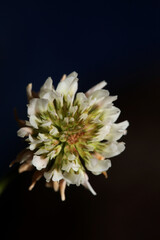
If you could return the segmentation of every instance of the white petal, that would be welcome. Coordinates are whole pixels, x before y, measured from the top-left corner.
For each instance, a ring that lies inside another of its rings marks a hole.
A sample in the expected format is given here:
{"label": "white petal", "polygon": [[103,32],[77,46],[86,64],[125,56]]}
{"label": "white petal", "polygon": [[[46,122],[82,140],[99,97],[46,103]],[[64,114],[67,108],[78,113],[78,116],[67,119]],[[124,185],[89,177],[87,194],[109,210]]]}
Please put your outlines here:
{"label": "white petal", "polygon": [[32,162],[32,163],[36,168],[38,170],[42,170],[40,169],[46,168],[47,165],[49,160],[48,158],[43,158],[40,156],[34,155]]}
{"label": "white petal", "polygon": [[38,129],[38,123],[42,122],[39,120],[41,119],[38,119],[35,115],[32,115],[29,117],[29,121],[31,125],[32,126],[37,129]]}
{"label": "white petal", "polygon": [[75,172],[79,170],[80,166],[77,162],[75,164],[75,161],[69,162],[71,161],[66,161],[68,162],[64,162],[62,167],[62,171],[63,170],[67,172],[69,172],[71,168],[75,171]]}
{"label": "white petal", "polygon": [[57,128],[53,126],[52,127],[52,128],[49,133],[53,136],[57,135],[59,132]]}
{"label": "white petal", "polygon": [[80,92],[78,92],[76,96],[76,102],[78,102],[80,104],[85,102],[88,101],[88,100],[84,93]]}
{"label": "white petal", "polygon": [[76,172],[79,170],[80,166],[77,162],[75,163],[76,162],[72,162],[72,169]]}
{"label": "white petal", "polygon": [[48,101],[47,99],[43,99],[33,98],[28,105],[28,115],[36,115],[36,113],[42,112],[47,110],[48,105]]}
{"label": "white petal", "polygon": [[84,172],[81,170],[79,170],[79,173],[73,173],[75,172],[71,170],[69,173],[65,172],[64,171],[64,175],[63,173],[64,178],[68,184],[76,184],[78,186],[84,182],[84,177],[85,179]]}
{"label": "white petal", "polygon": [[129,125],[129,122],[127,121],[123,121],[123,122],[116,124],[112,124],[109,134],[106,135],[105,139],[109,141],[115,141],[119,140],[122,136],[126,134],[126,129]]}
{"label": "white petal", "polygon": [[53,124],[51,120],[47,121],[46,121],[41,124],[41,127],[48,127],[52,125],[50,124]]}
{"label": "white petal", "polygon": [[86,188],[94,195],[96,195],[96,193],[90,184],[88,180],[88,177],[86,173],[85,175],[85,180],[83,184],[82,185]]}
{"label": "white petal", "polygon": [[116,100],[117,100],[117,96],[107,96],[109,97],[105,97],[101,102],[100,100],[99,105],[103,108],[105,108],[111,106],[112,102]]}
{"label": "white petal", "polygon": [[100,89],[102,90],[97,90],[91,94],[89,98],[92,99],[96,99],[97,104],[99,101],[103,101],[101,100],[109,96],[109,91],[108,91],[104,89]]}
{"label": "white petal", "polygon": [[47,182],[49,182],[51,179],[52,177],[52,181],[58,181],[64,178],[63,177],[61,170],[58,170],[54,169],[54,165],[49,171],[44,173],[44,177],[45,177]]}
{"label": "white petal", "polygon": [[110,131],[110,125],[105,125],[105,126],[101,128],[97,134],[97,135],[94,139],[93,137],[93,141],[100,141],[104,140],[106,136]]}
{"label": "white petal", "polygon": [[36,143],[37,144],[42,142],[42,140],[40,140],[34,139],[29,133],[29,139],[31,143]]}
{"label": "white petal", "polygon": [[85,185],[86,189],[87,187],[88,189],[93,195],[97,195],[97,194],[94,190],[91,185],[88,181],[86,181]]}
{"label": "white petal", "polygon": [[85,109],[89,107],[89,102],[87,98],[84,93],[78,92],[80,93],[77,93],[75,101],[77,105],[78,104],[79,105],[79,109],[83,112]]}
{"label": "white petal", "polygon": [[30,144],[29,148],[30,150],[34,150],[37,146],[37,145],[43,141],[35,139],[29,134],[29,138],[28,138],[31,144]]}
{"label": "white petal", "polygon": [[108,158],[113,157],[120,154],[120,153],[124,151],[125,147],[125,144],[123,142],[117,143],[119,142],[113,142],[107,145],[106,143],[106,148],[105,148],[103,153],[101,154],[105,157]]}
{"label": "white petal", "polygon": [[48,138],[45,134],[41,133],[38,133],[37,140],[38,138],[41,142],[44,141],[48,140]]}
{"label": "white petal", "polygon": [[52,151],[48,154],[48,156],[51,160],[52,159],[56,156],[56,151],[54,150]]}
{"label": "white petal", "polygon": [[29,138],[30,142],[34,142],[35,141],[31,135],[29,133]]}
{"label": "white petal", "polygon": [[65,163],[67,162],[63,163],[62,167],[62,171],[63,170],[67,172],[69,172],[72,167],[72,162],[67,161],[69,162]]}
{"label": "white petal", "polygon": [[120,114],[120,109],[116,108],[118,107],[111,106],[110,108],[105,108],[105,110],[103,112],[103,122],[104,124],[111,123],[115,122],[118,118]]}
{"label": "white petal", "polygon": [[52,101],[55,99],[57,99],[59,96],[58,92],[57,94],[55,90],[50,90],[46,89],[44,90],[39,93],[39,97],[42,99],[46,99],[51,102]]}
{"label": "white petal", "polygon": [[35,152],[36,155],[40,155],[48,152],[48,150],[40,148],[39,150]]}
{"label": "white petal", "polygon": [[43,86],[41,87],[40,92],[41,94],[41,90],[42,91],[47,89],[48,90],[53,90],[53,81],[51,77],[48,77]]}
{"label": "white petal", "polygon": [[75,119],[71,117],[69,120],[69,122],[74,122],[75,120]]}
{"label": "white petal", "polygon": [[88,115],[87,113],[84,113],[80,115],[79,120],[83,120],[87,119]]}
{"label": "white petal", "polygon": [[70,96],[74,96],[77,91],[78,87],[78,82],[77,84],[78,79],[79,78],[75,79],[71,85],[70,86],[68,93]]}
{"label": "white petal", "polygon": [[68,156],[68,160],[69,160],[73,161],[76,157],[74,154],[69,154]]}
{"label": "white petal", "polygon": [[66,79],[60,82],[59,83],[56,90],[57,92],[62,94],[65,95],[69,94],[69,95],[73,96],[77,90],[77,82],[78,80],[77,75],[79,75],[75,72],[72,73],[65,78]]}
{"label": "white petal", "polygon": [[73,117],[76,112],[78,108],[78,106],[70,106],[69,112],[72,114],[73,114]]}
{"label": "white petal", "polygon": [[17,132],[17,134],[18,136],[23,138],[24,137],[30,135],[28,134],[32,134],[33,130],[32,128],[28,127],[22,127],[24,128],[20,128]]}
{"label": "white petal", "polygon": [[87,164],[85,164],[86,168],[93,173],[97,173],[96,172],[100,174],[101,172],[106,171],[110,168],[108,167],[111,167],[111,161],[107,159],[108,160],[99,160],[96,158],[91,158]]}
{"label": "white petal", "polygon": [[107,82],[103,81],[101,82],[90,89],[85,93],[88,98],[93,92],[95,92],[97,90],[99,90],[103,88],[107,85]]}
{"label": "white petal", "polygon": [[34,143],[30,145],[29,148],[32,152],[37,146],[38,145]]}
{"label": "white petal", "polygon": [[64,178],[63,177],[61,170],[60,172],[60,170],[58,171],[55,169],[54,168],[53,173],[52,181],[58,181]]}
{"label": "white petal", "polygon": [[51,171],[45,172],[44,171],[44,176],[47,182],[49,182],[51,180],[53,173],[53,169],[49,170]]}

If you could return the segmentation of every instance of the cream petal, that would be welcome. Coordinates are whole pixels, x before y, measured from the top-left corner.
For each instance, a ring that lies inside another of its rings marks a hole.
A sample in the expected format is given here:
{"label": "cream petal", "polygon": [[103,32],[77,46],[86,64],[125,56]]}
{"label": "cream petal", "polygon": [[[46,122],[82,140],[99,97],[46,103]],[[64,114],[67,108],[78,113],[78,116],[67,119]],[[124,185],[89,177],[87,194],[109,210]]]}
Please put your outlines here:
{"label": "cream petal", "polygon": [[20,152],[17,156],[15,160],[14,160],[10,163],[9,167],[10,167],[14,166],[12,165],[16,163],[21,163],[21,164],[27,161],[31,161],[33,157],[33,152],[29,150],[25,149],[24,150]]}
{"label": "cream petal", "polygon": [[18,172],[21,173],[26,171],[30,171],[33,170],[33,167],[30,161],[29,162],[25,162],[19,167]]}
{"label": "cream petal", "polygon": [[52,181],[52,185],[54,189],[54,190],[56,193],[59,189],[59,182],[55,181]]}
{"label": "cream petal", "polygon": [[126,134],[126,129],[129,125],[129,122],[127,121],[123,121],[123,122],[116,124],[112,124],[109,134],[106,135],[105,140],[111,141],[115,141],[119,140],[122,136]]}
{"label": "cream petal", "polygon": [[103,81],[94,86],[85,93],[88,98],[93,92],[94,92],[103,88],[107,85],[107,82],[105,81]]}
{"label": "cream petal", "polygon": [[28,135],[33,133],[33,129],[29,127],[22,127],[24,128],[20,128],[17,132],[17,134],[18,136],[24,138],[22,137],[28,136]]}
{"label": "cream petal", "polygon": [[99,160],[96,158],[91,158],[88,163],[85,164],[86,168],[93,173],[99,173],[99,174],[104,171],[107,171],[111,166],[111,161],[107,159],[103,160]]}
{"label": "cream petal", "polygon": [[33,97],[32,92],[32,83],[29,83],[26,88],[27,96],[29,102]]}
{"label": "cream petal", "polygon": [[29,121],[25,121],[25,125],[29,127],[31,127],[32,126]]}
{"label": "cream petal", "polygon": [[28,150],[28,151],[25,152],[22,156],[20,160],[20,162],[21,164],[27,161],[31,161],[33,157],[33,152],[32,152]]}
{"label": "cream petal", "polygon": [[46,168],[47,165],[49,160],[48,158],[44,158],[40,156],[34,155],[32,162],[32,163],[36,168],[38,170],[42,170],[40,169]]}
{"label": "cream petal", "polygon": [[65,192],[66,186],[66,182],[63,178],[62,180],[60,180],[59,186],[61,198],[62,201],[65,201]]}
{"label": "cream petal", "polygon": [[28,115],[36,115],[36,113],[43,112],[47,110],[48,105],[48,101],[47,99],[43,99],[33,98],[28,105]]}
{"label": "cream petal", "polygon": [[43,175],[43,171],[35,171],[32,178],[32,182],[30,186],[29,187],[30,192],[34,187],[37,181],[39,181]]}

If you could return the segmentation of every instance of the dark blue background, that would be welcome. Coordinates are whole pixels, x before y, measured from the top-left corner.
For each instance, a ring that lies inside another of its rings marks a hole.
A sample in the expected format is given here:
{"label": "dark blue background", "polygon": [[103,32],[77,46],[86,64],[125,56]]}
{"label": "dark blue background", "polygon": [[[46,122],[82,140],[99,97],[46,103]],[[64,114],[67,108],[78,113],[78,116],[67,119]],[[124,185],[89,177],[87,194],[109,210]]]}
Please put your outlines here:
{"label": "dark blue background", "polygon": [[4,232],[7,240],[10,235],[20,239],[50,238],[56,236],[64,238],[68,234],[70,238],[86,238],[93,239],[106,238],[111,240],[124,239],[158,239],[160,235],[158,229],[158,217],[160,212],[159,203],[160,197],[159,128],[159,92],[160,86],[159,82],[160,76],[159,66],[160,62],[160,6],[159,1],[78,1],[33,1],[9,2],[5,1],[0,7],[0,86],[1,91],[0,98],[1,149],[0,168],[1,175],[8,171],[8,166],[25,144],[15,135],[18,128],[13,116],[13,107],[17,108],[20,118],[26,119],[26,100],[25,89],[27,84],[32,82],[34,90],[38,91],[40,87],[48,76],[52,76],[55,86],[64,73],[68,74],[76,70],[79,74],[79,91],[85,91],[93,85],[105,79],[108,83],[108,88],[112,95],[120,95],[116,104],[123,111],[119,120],[129,120],[130,124],[128,135],[122,140],[126,142],[126,152],[112,160],[113,165],[109,173],[109,178],[106,183],[102,176],[97,177],[91,176],[91,182],[98,193],[96,198],[82,188],[71,187],[67,191],[67,203],[61,203],[57,194],[43,187],[43,183],[38,185],[31,193],[26,190],[31,179],[31,175],[25,174],[13,182],[5,192],[1,199],[2,217],[5,228]]}
{"label": "dark blue background", "polygon": [[16,127],[13,117],[13,108],[16,107],[21,117],[25,117],[26,107],[25,87],[31,81],[35,90],[38,90],[48,76],[52,77],[56,85],[63,73],[69,73],[73,71],[78,71],[80,80],[79,85],[79,90],[84,91],[94,84],[104,79],[108,82],[108,87],[112,94],[117,94],[122,90],[128,90],[136,88],[141,85],[146,85],[146,81],[151,83],[154,79],[159,62],[159,8],[158,3],[154,2],[132,1],[103,1],[82,2],[54,1],[42,1],[29,3],[15,2],[8,4],[2,4],[0,10],[1,21],[0,36],[0,66],[1,92],[0,96],[1,104],[1,134],[4,138],[0,146],[6,151],[0,163],[1,168],[8,166],[9,161],[16,147],[17,139],[15,135]]}

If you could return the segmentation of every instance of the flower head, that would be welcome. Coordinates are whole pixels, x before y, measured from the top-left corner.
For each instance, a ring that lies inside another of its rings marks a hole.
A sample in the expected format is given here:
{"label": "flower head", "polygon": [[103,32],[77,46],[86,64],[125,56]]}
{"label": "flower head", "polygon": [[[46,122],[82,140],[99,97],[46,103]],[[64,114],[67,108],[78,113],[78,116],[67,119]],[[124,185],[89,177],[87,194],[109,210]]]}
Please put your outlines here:
{"label": "flower head", "polygon": [[28,106],[28,115],[29,121],[24,121],[20,120],[21,126],[17,133],[19,137],[25,138],[28,143],[28,147],[19,154],[14,162],[20,162],[19,172],[30,170],[34,170],[32,183],[29,189],[33,188],[37,180],[44,176],[47,186],[53,187],[56,192],[60,189],[61,199],[65,200],[65,186],[71,184],[82,185],[89,189],[94,195],[96,194],[88,181],[87,170],[96,175],[103,174],[107,176],[106,172],[111,166],[111,162],[108,158],[114,157],[122,152],[125,149],[124,142],[117,142],[126,132],[128,125],[128,120],[120,123],[115,123],[121,111],[111,103],[116,100],[118,96],[109,96],[109,92],[103,89],[107,83],[103,81],[93,87],[85,93],[80,92],[76,94],[78,86],[77,72],[73,72],[69,76],[64,75],[55,90],[53,86],[52,79],[49,77],[41,88],[38,94],[32,92],[32,84],[27,85],[27,94],[29,102]]}

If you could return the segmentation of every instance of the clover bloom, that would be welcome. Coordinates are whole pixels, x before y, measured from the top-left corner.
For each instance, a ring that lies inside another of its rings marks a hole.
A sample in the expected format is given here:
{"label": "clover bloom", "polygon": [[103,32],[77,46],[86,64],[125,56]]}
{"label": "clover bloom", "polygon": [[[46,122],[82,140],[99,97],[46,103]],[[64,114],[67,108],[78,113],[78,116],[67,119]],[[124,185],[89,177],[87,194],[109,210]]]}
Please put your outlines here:
{"label": "clover bloom", "polygon": [[126,132],[128,125],[128,120],[120,123],[115,123],[121,111],[111,103],[116,100],[118,96],[110,96],[108,91],[103,89],[107,83],[103,81],[93,87],[85,93],[80,92],[76,94],[78,86],[77,72],[73,72],[69,76],[64,75],[55,90],[53,86],[52,79],[49,77],[41,88],[39,93],[32,92],[32,84],[27,85],[27,94],[29,102],[27,106],[28,108],[28,121],[18,120],[21,126],[17,133],[19,137],[25,138],[28,143],[28,147],[19,154],[16,159],[11,165],[16,162],[20,162],[19,172],[33,170],[34,172],[31,186],[29,188],[30,191],[40,178],[44,177],[46,181],[46,186],[51,187],[56,191],[60,190],[61,199],[65,201],[65,191],[66,185],[74,184],[78,186],[82,185],[90,190],[92,194],[96,195],[88,180],[87,170],[96,175],[103,174],[107,176],[106,172],[111,166],[111,161],[108,159],[121,153],[125,148],[124,142],[117,142]]}

